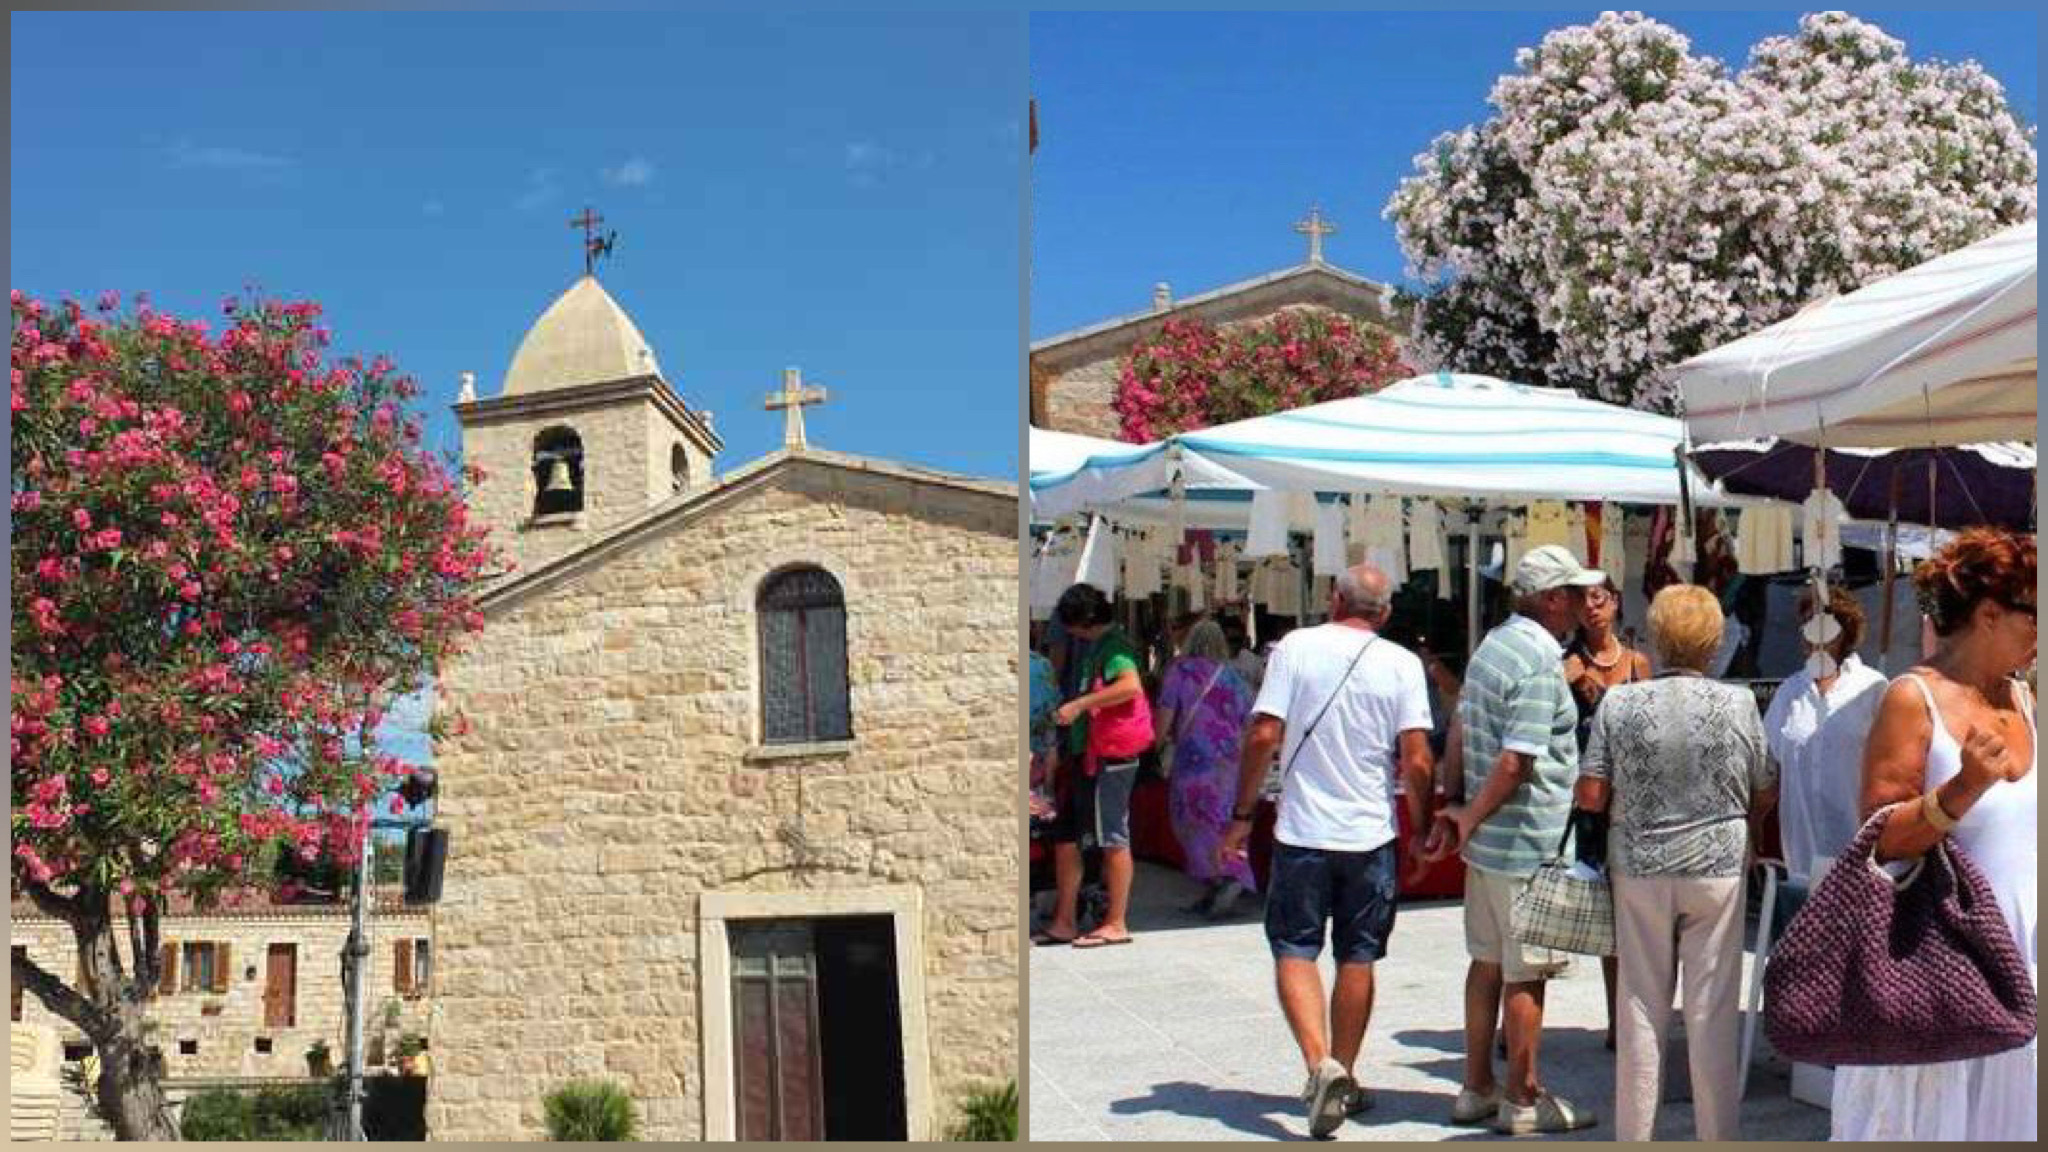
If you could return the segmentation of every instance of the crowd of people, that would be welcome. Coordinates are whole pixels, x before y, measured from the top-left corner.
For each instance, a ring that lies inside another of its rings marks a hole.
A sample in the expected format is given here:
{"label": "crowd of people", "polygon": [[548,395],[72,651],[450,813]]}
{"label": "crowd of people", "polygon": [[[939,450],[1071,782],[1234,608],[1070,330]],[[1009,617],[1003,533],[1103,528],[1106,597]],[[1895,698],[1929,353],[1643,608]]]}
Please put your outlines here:
{"label": "crowd of people", "polygon": [[[1087,948],[1129,942],[1130,793],[1144,749],[1164,753],[1173,830],[1204,893],[1192,911],[1215,914],[1256,889],[1246,852],[1260,795],[1279,789],[1264,911],[1279,1001],[1308,1073],[1303,1095],[1312,1134],[1326,1135],[1373,1104],[1356,1068],[1373,1004],[1373,965],[1389,953],[1399,889],[1454,855],[1464,863],[1464,1072],[1448,1118],[1510,1134],[1569,1132],[1596,1124],[1594,1109],[1548,1091],[1540,1066],[1546,983],[1567,969],[1569,957],[1518,939],[1512,906],[1538,869],[1565,854],[1612,889],[1614,955],[1603,957],[1617,1139],[1651,1138],[1675,1000],[1682,1000],[1697,1135],[1704,1140],[1739,1139],[1740,1027],[1746,896],[1765,818],[1778,809],[1788,882],[1797,891],[1817,883],[1869,818],[1885,813],[1874,862],[1899,872],[1944,839],[1983,870],[2025,963],[2035,964],[2034,537],[1984,528],[1961,534],[1915,572],[1914,586],[1935,640],[1921,665],[1890,681],[1857,658],[1864,622],[1855,598],[1838,588],[1802,597],[1797,610],[1808,659],[1760,715],[1750,689],[1712,678],[1729,628],[1717,595],[1698,584],[1669,584],[1649,602],[1646,652],[1627,644],[1612,581],[1558,545],[1532,549],[1511,574],[1512,614],[1478,643],[1460,680],[1425,649],[1390,640],[1391,583],[1369,564],[1334,580],[1325,623],[1288,632],[1261,661],[1225,621],[1191,618],[1173,622],[1174,655],[1147,694],[1136,647],[1114,627],[1109,598],[1083,584],[1061,597],[1055,618],[1086,650],[1063,689],[1041,656],[1032,664],[1034,810],[1053,817],[1058,901],[1033,942]],[[2034,1139],[2036,1123],[2035,1046],[1962,1062],[1837,1069],[1832,1122],[1837,1139]],[[1083,846],[1100,847],[1107,910],[1085,933],[1077,913]],[[1327,944],[1337,967],[1327,994],[1317,962]]]}

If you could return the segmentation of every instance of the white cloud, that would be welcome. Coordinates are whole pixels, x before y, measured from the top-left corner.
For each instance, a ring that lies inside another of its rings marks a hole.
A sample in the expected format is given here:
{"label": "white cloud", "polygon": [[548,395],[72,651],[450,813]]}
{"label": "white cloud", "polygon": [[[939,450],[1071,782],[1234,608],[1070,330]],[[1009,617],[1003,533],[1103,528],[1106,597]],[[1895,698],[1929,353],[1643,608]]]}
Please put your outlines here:
{"label": "white cloud", "polygon": [[557,178],[557,171],[552,168],[538,168],[529,173],[524,188],[514,201],[514,207],[524,212],[541,208],[559,198],[561,191]]}
{"label": "white cloud", "polygon": [[654,182],[656,171],[654,164],[644,157],[636,156],[628,159],[615,168],[600,169],[600,177],[606,184],[617,187],[644,187]]}
{"label": "white cloud", "polygon": [[182,138],[166,146],[165,153],[172,167],[255,172],[276,172],[294,167],[298,161],[291,158],[228,146],[195,144],[192,140]]}

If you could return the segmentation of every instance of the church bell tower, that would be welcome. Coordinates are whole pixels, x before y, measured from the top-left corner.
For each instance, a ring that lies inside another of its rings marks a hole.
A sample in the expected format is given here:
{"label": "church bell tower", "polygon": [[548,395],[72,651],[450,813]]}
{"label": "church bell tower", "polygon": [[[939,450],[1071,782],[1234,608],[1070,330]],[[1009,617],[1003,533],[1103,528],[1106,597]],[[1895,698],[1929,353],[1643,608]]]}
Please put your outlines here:
{"label": "church bell tower", "polygon": [[479,400],[467,384],[454,410],[462,431],[463,463],[483,469],[485,478],[467,493],[472,515],[491,529],[493,540],[523,573],[583,545],[654,506],[709,481],[714,457],[722,444],[705,413],[689,409],[668,384],[645,337],[593,274],[595,258],[609,253],[611,240],[589,234],[598,219],[588,211],[571,225],[585,228],[586,271],[534,323],[516,350],[498,395]]}

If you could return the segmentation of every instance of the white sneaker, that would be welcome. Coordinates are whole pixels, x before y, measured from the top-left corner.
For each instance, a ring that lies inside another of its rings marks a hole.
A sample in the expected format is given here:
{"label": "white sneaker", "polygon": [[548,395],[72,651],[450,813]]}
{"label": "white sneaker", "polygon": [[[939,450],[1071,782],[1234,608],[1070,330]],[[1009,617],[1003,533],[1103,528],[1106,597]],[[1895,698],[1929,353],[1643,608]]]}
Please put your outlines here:
{"label": "white sneaker", "polygon": [[1345,1120],[1355,1086],[1353,1079],[1337,1061],[1325,1056],[1308,1080],[1302,1094],[1307,1110],[1310,1132],[1313,1137],[1320,1139],[1333,1133]]}
{"label": "white sneaker", "polygon": [[1507,1135],[1523,1135],[1537,1133],[1560,1133],[1590,1127],[1596,1123],[1598,1117],[1589,1109],[1582,1108],[1565,1099],[1543,1092],[1533,1104],[1525,1106],[1503,1100],[1492,1124],[1493,1131]]}
{"label": "white sneaker", "polygon": [[1497,1084],[1483,1095],[1469,1088],[1462,1088],[1453,1106],[1450,1121],[1455,1125],[1481,1125],[1492,1121],[1501,1107],[1503,1099],[1501,1087]]}

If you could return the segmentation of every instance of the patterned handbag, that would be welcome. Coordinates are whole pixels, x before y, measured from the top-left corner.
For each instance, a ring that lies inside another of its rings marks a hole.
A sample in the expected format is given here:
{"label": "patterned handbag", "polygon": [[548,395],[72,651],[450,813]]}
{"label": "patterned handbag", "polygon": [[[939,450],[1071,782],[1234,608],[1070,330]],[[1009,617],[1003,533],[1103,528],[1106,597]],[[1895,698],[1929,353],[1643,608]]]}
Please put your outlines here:
{"label": "patterned handbag", "polygon": [[1603,956],[1613,955],[1615,932],[1612,893],[1605,875],[1589,880],[1571,874],[1573,861],[1564,852],[1570,835],[1569,825],[1554,858],[1542,865],[1516,896],[1510,910],[1510,924],[1516,938],[1524,944],[1577,954]]}
{"label": "patterned handbag", "polygon": [[2037,1004],[2034,980],[1987,882],[1970,857],[1945,838],[1921,858],[1904,878],[1895,880],[1875,863],[1872,854],[1891,807],[1873,814],[1791,921],[1765,966],[1764,1031],[1775,1049],[1790,1059],[1826,1065],[1917,1065],[1981,1057],[2025,1046],[2035,1036]]}

